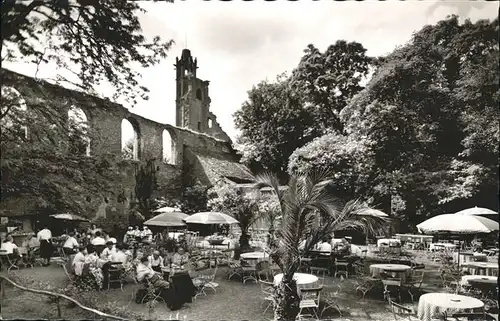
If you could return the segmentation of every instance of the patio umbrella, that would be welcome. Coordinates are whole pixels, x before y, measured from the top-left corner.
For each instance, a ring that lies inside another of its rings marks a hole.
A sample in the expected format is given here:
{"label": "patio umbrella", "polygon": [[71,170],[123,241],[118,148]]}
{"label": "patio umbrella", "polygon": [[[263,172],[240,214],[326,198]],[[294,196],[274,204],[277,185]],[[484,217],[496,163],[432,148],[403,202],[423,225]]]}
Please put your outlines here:
{"label": "patio umbrella", "polygon": [[74,221],[89,222],[89,220],[85,218],[74,214],[66,213],[59,213],[61,214],[56,214],[50,215],[50,217],[61,220]]}
{"label": "patio umbrella", "polygon": [[486,217],[491,216],[495,217],[498,216],[498,213],[492,210],[475,206],[476,207],[465,209],[460,211],[455,213],[455,214],[460,215],[465,215],[480,216],[484,216]]}
{"label": "patio umbrella", "polygon": [[187,223],[198,224],[203,224],[207,225],[214,224],[233,224],[240,223],[235,219],[227,214],[216,212],[201,212],[192,215],[183,220]]}
{"label": "patio umbrella", "polygon": [[166,213],[162,213],[150,219],[143,224],[146,225],[152,226],[169,227],[178,227],[187,225],[183,222],[183,219],[187,218],[189,215],[179,212],[168,212]]}
{"label": "patio umbrella", "polygon": [[378,217],[388,217],[389,215],[379,210],[371,208],[366,208],[368,209],[363,210],[358,214],[361,215]]}
{"label": "patio umbrella", "polygon": [[426,234],[441,233],[471,234],[480,233],[489,233],[499,229],[499,223],[487,218],[481,216],[449,214],[443,214],[431,218],[417,225],[418,229]]}
{"label": "patio umbrella", "polygon": [[157,213],[165,213],[176,212],[180,212],[182,211],[178,208],[174,207],[170,207],[166,206],[167,207],[164,207],[157,209],[152,212]]}

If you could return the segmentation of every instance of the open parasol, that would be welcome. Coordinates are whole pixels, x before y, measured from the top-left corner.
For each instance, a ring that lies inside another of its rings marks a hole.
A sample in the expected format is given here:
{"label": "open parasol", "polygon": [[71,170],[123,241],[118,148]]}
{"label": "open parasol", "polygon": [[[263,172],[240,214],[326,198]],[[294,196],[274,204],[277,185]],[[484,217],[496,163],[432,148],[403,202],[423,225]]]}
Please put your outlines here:
{"label": "open parasol", "polygon": [[166,212],[158,215],[154,217],[143,223],[145,225],[153,226],[168,227],[179,227],[187,225],[183,222],[183,219],[187,218],[189,215],[179,212]]}
{"label": "open parasol", "polygon": [[201,212],[192,215],[183,220],[187,223],[198,224],[203,224],[207,225],[214,224],[235,224],[240,223],[236,219],[226,214],[218,212]]}
{"label": "open parasol", "polygon": [[443,214],[431,218],[417,225],[417,228],[424,233],[428,234],[439,233],[473,234],[478,233],[489,233],[499,229],[499,223],[487,218],[481,216],[469,215]]}
{"label": "open parasol", "polygon": [[68,213],[61,213],[59,214],[54,214],[49,216],[52,217],[52,218],[62,220],[72,221],[89,222],[89,220],[85,218],[74,214]]}

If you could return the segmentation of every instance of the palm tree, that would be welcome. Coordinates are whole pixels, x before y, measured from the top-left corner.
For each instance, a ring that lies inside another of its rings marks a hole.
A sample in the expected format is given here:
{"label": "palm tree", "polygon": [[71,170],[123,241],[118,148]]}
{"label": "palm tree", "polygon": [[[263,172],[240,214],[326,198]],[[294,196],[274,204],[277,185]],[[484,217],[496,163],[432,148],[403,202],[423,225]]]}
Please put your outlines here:
{"label": "palm tree", "polygon": [[279,181],[276,175],[267,173],[258,175],[256,179],[255,189],[259,190],[264,187],[270,187],[278,199],[280,205],[282,217],[282,226],[271,251],[271,258],[280,268],[283,275],[282,282],[278,284],[274,293],[274,321],[294,321],[298,315],[300,299],[297,290],[297,285],[293,277],[294,273],[298,270],[300,261],[299,244],[306,235],[308,236],[305,246],[306,253],[318,242],[324,237],[331,235],[335,230],[362,229],[366,232],[373,232],[382,219],[373,217],[373,222],[366,218],[362,220],[358,219],[358,215],[362,210],[366,209],[362,202],[350,201],[343,208],[339,206],[335,197],[324,188],[332,182],[325,172],[311,172],[292,175],[286,189],[279,189]]}

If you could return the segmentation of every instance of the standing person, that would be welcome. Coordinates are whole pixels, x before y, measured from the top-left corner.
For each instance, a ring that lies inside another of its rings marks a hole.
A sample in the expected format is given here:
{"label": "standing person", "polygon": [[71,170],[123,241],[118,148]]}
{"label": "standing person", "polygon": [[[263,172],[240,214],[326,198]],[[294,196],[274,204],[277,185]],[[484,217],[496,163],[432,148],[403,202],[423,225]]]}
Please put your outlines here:
{"label": "standing person", "polygon": [[63,246],[63,251],[65,255],[68,255],[75,254],[79,247],[78,241],[76,240],[74,232],[70,232],[68,237],[65,242]]}
{"label": "standing person", "polygon": [[46,262],[45,266],[49,266],[53,250],[53,247],[51,239],[52,239],[52,234],[50,230],[46,227],[46,224],[42,230],[38,232],[37,237],[37,238],[40,243],[40,256],[45,259],[46,259]]}
{"label": "standing person", "polygon": [[129,226],[127,231],[125,235],[124,236],[123,243],[129,243],[133,241],[134,239],[134,231],[132,226]]}

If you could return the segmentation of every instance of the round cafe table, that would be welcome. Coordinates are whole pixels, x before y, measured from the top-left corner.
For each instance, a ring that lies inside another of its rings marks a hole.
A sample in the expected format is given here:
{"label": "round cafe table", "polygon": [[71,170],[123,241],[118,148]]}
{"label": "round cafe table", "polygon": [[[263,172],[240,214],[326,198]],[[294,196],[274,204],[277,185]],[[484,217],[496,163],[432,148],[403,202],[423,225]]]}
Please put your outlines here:
{"label": "round cafe table", "polygon": [[429,293],[421,296],[419,300],[417,314],[418,318],[423,321],[430,321],[434,318],[440,318],[445,311],[449,314],[461,312],[465,310],[480,309],[484,308],[484,303],[476,298],[461,295],[446,293]]}
{"label": "round cafe table", "polygon": [[429,249],[430,251],[447,250],[453,250],[457,248],[457,245],[452,243],[432,243],[429,245]]}
{"label": "round cafe table", "polygon": [[373,264],[369,266],[370,272],[373,278],[380,278],[380,274],[383,272],[390,274],[393,277],[397,277],[401,278],[402,283],[405,283],[407,277],[411,270],[411,266],[400,264]]}
{"label": "round cafe table", "polygon": [[[301,273],[294,273],[294,279],[296,280],[298,289],[310,288],[314,288],[318,286],[318,280],[319,280],[317,276],[311,274]],[[274,286],[278,285],[281,281],[283,277],[282,273],[278,274],[274,277]]]}
{"label": "round cafe table", "polygon": [[473,275],[465,275],[461,277],[461,281],[460,283],[462,286],[469,285],[469,281],[479,279],[488,279],[492,281],[490,282],[496,283],[497,281],[497,277],[493,276],[489,276]]}
{"label": "round cafe table", "polygon": [[498,272],[499,266],[498,262],[469,262],[465,264],[464,263],[463,267],[467,268],[472,275],[498,276]]}
{"label": "round cafe table", "polygon": [[494,278],[484,276],[486,277],[475,278],[468,281],[471,286],[472,287],[477,289],[487,296],[497,298],[497,292],[498,282],[497,278],[492,279]]}
{"label": "round cafe table", "polygon": [[240,258],[247,260],[252,260],[263,261],[269,258],[269,255],[263,252],[247,252],[249,253],[244,253],[240,255]]}

